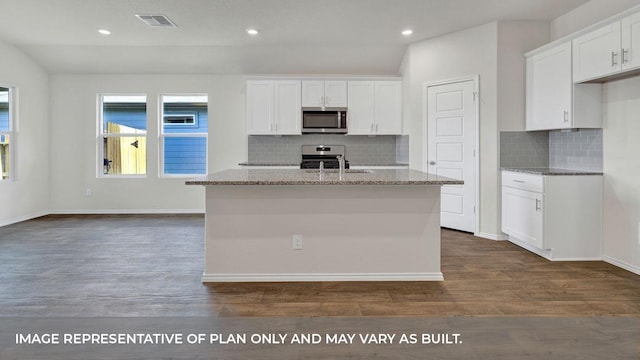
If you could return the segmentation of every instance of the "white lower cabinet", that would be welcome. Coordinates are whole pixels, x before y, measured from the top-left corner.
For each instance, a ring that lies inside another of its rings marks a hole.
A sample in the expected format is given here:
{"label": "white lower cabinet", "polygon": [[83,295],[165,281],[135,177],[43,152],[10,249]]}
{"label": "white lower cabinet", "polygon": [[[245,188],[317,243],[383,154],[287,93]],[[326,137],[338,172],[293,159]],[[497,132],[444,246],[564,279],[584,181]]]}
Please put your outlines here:
{"label": "white lower cabinet", "polygon": [[543,236],[542,193],[507,187],[503,187],[503,225],[502,230],[503,232],[542,249],[546,249]]}
{"label": "white lower cabinet", "polygon": [[539,175],[508,171],[502,171],[502,231],[507,234],[510,241],[550,260],[600,260],[602,256],[602,176],[594,175]]}

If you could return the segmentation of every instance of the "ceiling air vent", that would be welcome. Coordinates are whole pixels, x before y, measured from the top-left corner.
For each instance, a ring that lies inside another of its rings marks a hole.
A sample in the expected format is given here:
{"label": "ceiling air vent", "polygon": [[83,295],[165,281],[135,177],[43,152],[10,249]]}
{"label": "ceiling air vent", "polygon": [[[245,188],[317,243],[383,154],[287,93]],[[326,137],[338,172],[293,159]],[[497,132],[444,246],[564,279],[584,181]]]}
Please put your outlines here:
{"label": "ceiling air vent", "polygon": [[151,27],[170,27],[175,28],[178,26],[172,22],[169,18],[164,15],[146,15],[136,14],[135,16]]}

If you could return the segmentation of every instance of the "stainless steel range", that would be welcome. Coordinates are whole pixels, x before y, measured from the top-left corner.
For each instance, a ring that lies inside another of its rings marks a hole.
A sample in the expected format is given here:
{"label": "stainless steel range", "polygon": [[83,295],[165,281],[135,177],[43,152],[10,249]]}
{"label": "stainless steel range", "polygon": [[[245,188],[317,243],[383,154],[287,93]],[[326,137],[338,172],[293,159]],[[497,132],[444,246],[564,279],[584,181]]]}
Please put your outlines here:
{"label": "stainless steel range", "polygon": [[[302,169],[319,169],[322,161],[324,169],[339,169],[340,166],[338,158],[341,156],[343,160],[345,157],[346,150],[344,145],[302,145],[302,159],[300,167]],[[349,162],[344,159],[344,168],[349,169]]]}

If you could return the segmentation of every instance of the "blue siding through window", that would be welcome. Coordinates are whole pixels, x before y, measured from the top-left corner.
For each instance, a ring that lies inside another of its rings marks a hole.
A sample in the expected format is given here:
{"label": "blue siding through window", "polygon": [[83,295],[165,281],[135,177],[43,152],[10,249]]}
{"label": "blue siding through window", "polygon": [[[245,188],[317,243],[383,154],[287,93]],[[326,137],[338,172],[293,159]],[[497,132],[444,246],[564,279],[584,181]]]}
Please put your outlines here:
{"label": "blue siding through window", "polygon": [[166,174],[205,174],[206,170],[206,138],[202,137],[165,137],[164,146],[164,168]]}
{"label": "blue siding through window", "polygon": [[8,107],[6,103],[2,103],[1,105],[0,103],[0,131],[8,131],[9,129],[9,124]]}
{"label": "blue siding through window", "polygon": [[104,103],[103,122],[103,131],[106,131],[108,122],[117,124],[140,130],[147,130],[146,119],[146,103]]}
{"label": "blue siding through window", "polygon": [[[164,174],[206,174],[206,137],[190,137],[186,136],[176,137],[164,137]],[[206,104],[174,104],[164,103],[164,113],[168,115],[173,114],[183,115],[188,114],[194,114],[196,120],[194,125],[162,125],[165,134],[197,133],[207,134],[208,130],[208,116]],[[110,122],[141,130],[146,130],[146,104],[118,103],[105,103],[103,116],[105,124]]]}

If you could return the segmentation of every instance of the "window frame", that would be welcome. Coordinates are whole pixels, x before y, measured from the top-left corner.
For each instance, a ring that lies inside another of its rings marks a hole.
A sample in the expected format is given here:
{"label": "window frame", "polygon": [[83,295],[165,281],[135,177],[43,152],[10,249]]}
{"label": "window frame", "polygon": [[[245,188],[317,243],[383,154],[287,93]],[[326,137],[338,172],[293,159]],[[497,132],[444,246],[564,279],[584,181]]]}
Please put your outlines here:
{"label": "window frame", "polygon": [[[207,130],[209,127],[209,93],[163,93],[158,95],[158,117],[159,121],[158,138],[158,158],[159,164],[158,169],[160,178],[190,178],[207,175],[209,167],[209,137],[208,131],[205,133],[190,132],[172,133],[166,133],[164,126],[164,97],[173,97],[204,96],[207,100]],[[174,174],[165,173],[165,138],[177,138],[184,137],[205,138],[205,174],[190,174],[186,173]],[[191,125],[177,125],[173,124],[167,125],[171,128],[198,128],[200,121],[195,115],[195,124]]]}
{"label": "window frame", "polygon": [[9,143],[10,151],[8,161],[9,166],[8,177],[4,179],[0,173],[0,183],[8,182],[12,182],[16,180],[16,172],[17,132],[17,88],[13,86],[7,85],[0,83],[0,87],[8,89],[8,130],[0,130],[0,135],[5,135],[9,137]]}
{"label": "window frame", "polygon": [[[114,178],[119,179],[142,179],[148,177],[149,152],[147,147],[145,155],[146,169],[145,174],[104,174],[104,161],[105,157],[104,150],[104,138],[139,137],[145,137],[148,145],[149,134],[148,105],[149,96],[144,93],[99,93],[97,96],[97,126],[96,149],[97,158],[96,159],[96,177],[108,179]],[[132,97],[145,97],[145,119],[146,131],[144,134],[138,133],[116,133],[118,134],[104,132],[104,98],[109,96]]]}

